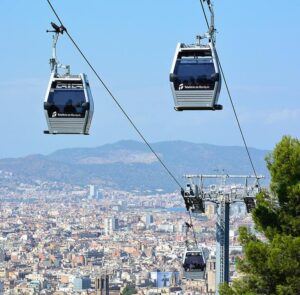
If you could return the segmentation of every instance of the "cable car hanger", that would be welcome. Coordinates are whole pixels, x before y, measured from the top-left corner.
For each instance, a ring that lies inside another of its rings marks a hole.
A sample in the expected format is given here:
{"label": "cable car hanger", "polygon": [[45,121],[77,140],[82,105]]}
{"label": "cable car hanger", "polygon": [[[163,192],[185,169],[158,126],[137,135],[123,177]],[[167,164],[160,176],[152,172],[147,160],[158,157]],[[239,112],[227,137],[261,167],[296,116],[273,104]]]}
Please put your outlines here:
{"label": "cable car hanger", "polygon": [[[59,63],[57,59],[56,48],[58,40],[60,35],[67,31],[63,25],[59,26],[52,22],[51,23],[53,30],[46,30],[53,33],[52,50],[52,56],[50,59],[51,75],[44,101],[44,111],[48,127],[49,130],[44,131],[45,134],[81,134],[88,135],[89,130],[93,114],[93,100],[88,80],[86,75],[82,73],[73,76],[70,72],[70,66]],[[65,71],[63,75],[59,74],[58,69],[64,69]]]}
{"label": "cable car hanger", "polygon": [[203,2],[207,2],[211,17],[211,21],[208,33],[209,35],[212,39],[213,44],[214,46],[216,39],[215,41],[215,36],[216,30],[214,26],[214,14],[213,5],[211,1],[209,0],[203,0]]}
{"label": "cable car hanger", "polygon": [[51,73],[55,73],[54,74],[56,77],[58,74],[58,68],[62,68],[66,70],[65,76],[66,75],[70,75],[70,65],[64,65],[58,62],[57,59],[56,48],[58,40],[60,34],[63,34],[66,29],[63,25],[59,26],[52,22],[51,21],[51,26],[52,26],[54,30],[48,30],[45,32],[50,33],[52,32],[56,34],[53,34],[52,53],[52,58],[50,58]]}
{"label": "cable car hanger", "polygon": [[[221,110],[223,106],[218,104],[218,99],[221,88],[221,79],[218,56],[215,47],[215,39],[214,14],[212,2],[210,0],[206,0],[208,5],[211,16],[211,23],[207,33],[196,36],[196,44],[190,44],[178,43],[171,68],[170,75],[170,83],[175,105],[175,110],[179,111],[188,110]],[[201,44],[201,40],[206,39],[208,40],[207,44]]]}

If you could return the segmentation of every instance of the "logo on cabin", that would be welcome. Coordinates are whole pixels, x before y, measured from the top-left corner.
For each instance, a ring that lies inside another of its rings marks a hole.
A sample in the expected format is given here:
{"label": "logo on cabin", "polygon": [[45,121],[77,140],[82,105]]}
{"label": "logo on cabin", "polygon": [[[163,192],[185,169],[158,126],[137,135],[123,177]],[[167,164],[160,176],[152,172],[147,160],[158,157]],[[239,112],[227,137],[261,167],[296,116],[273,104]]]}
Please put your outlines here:
{"label": "logo on cabin", "polygon": [[184,85],[185,84],[181,83],[178,88],[178,90],[183,90],[184,89]]}
{"label": "logo on cabin", "polygon": [[57,112],[56,111],[52,113],[52,118],[58,117],[57,116]]}

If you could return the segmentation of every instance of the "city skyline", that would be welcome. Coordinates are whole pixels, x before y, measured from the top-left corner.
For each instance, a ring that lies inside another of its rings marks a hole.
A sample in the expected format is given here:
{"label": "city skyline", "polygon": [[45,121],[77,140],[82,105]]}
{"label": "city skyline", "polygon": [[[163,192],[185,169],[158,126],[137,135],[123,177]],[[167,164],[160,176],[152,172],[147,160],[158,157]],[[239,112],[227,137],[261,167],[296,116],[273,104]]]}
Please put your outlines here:
{"label": "city skyline", "polygon": [[[190,222],[187,212],[176,210],[184,204],[179,194],[144,195],[102,188],[95,186],[60,185],[56,183],[46,182],[32,185],[21,184],[12,189],[0,187],[1,200],[0,241],[0,277],[5,293],[14,292],[18,295],[22,292],[44,294],[85,294],[86,290],[91,294],[97,294],[99,289],[109,290],[109,294],[118,294],[127,286],[136,288],[140,294],[150,295],[157,291],[175,295],[185,289],[193,292],[201,290],[202,294],[215,289],[215,222],[216,214],[215,205],[210,204],[206,214],[193,216],[196,236],[200,244],[204,247],[207,259],[208,281],[202,279],[193,281],[183,280],[181,273],[182,259],[187,239],[193,241],[192,235],[186,236],[186,222]],[[253,228],[253,224],[243,204],[232,207],[232,218],[230,234],[231,248],[230,272],[232,277],[237,277],[234,261],[235,257],[241,254],[242,249],[237,242],[237,228],[242,224]],[[118,220],[114,225],[110,222]]]}

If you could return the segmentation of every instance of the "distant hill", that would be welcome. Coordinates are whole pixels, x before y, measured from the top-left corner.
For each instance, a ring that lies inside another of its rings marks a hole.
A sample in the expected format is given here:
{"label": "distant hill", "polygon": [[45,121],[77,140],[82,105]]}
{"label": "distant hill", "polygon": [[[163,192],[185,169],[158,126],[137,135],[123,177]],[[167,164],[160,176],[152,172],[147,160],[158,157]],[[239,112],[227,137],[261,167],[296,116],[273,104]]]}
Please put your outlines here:
{"label": "distant hill", "polygon": [[[93,148],[72,148],[59,150],[48,155],[33,155],[21,158],[0,159],[0,170],[10,172],[21,181],[28,182],[43,180],[83,185],[92,184],[98,184],[105,187],[111,187],[126,190],[145,190],[162,189],[167,192],[177,189],[176,185],[144,143],[133,141],[120,141],[116,143]],[[181,141],[169,141],[151,144],[167,166],[183,185],[182,174],[214,174],[224,172],[230,174],[253,174],[245,149],[237,146],[220,146],[205,144],[200,144]],[[264,159],[268,151],[250,148],[250,152],[258,174],[268,175]]]}

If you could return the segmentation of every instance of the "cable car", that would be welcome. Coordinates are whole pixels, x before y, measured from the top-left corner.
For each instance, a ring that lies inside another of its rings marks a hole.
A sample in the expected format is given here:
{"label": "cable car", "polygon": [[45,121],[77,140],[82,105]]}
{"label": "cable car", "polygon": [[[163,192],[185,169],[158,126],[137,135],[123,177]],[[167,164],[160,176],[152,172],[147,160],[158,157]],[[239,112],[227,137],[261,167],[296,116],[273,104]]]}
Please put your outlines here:
{"label": "cable car", "polygon": [[221,110],[223,106],[218,104],[218,100],[221,88],[221,78],[218,57],[213,45],[212,42],[208,42],[208,44],[204,45],[197,44],[193,45],[187,45],[182,43],[178,43],[175,53],[170,73],[170,82],[175,104],[175,110],[179,111],[188,110]]}
{"label": "cable car", "polygon": [[186,249],[183,259],[183,266],[182,264],[183,272],[183,278],[185,279],[198,280],[205,279],[206,267],[206,263],[204,255],[202,248],[195,248],[190,250]]}
{"label": "cable car", "polygon": [[88,80],[85,74],[57,76],[52,72],[50,79],[44,102],[44,108],[48,129],[45,133],[54,134],[88,134],[92,119],[93,113],[93,100]]}
{"label": "cable car", "polygon": [[[85,74],[72,75],[70,72],[70,66],[61,64],[57,61],[56,52],[56,47],[59,36],[61,34],[66,30],[64,26],[59,26],[52,22],[51,24],[54,30],[48,31],[46,32],[53,32],[52,58],[50,58],[51,74],[44,101],[44,111],[48,127],[48,130],[44,131],[45,134],[81,134],[88,135],[92,119],[94,107],[93,100],[88,80]],[[65,73],[61,75],[58,72],[58,68],[64,69]]]}
{"label": "cable car", "polygon": [[[218,56],[215,47],[215,40],[214,13],[212,1],[208,0],[206,2],[210,11],[211,21],[208,32],[202,36],[196,36],[197,40],[196,44],[189,45],[182,43],[178,43],[171,68],[170,75],[170,83],[175,105],[175,110],[179,111],[188,110],[222,110],[223,106],[218,104],[218,100],[221,88],[221,77]],[[206,39],[208,40],[206,44],[201,44],[201,39]]]}

